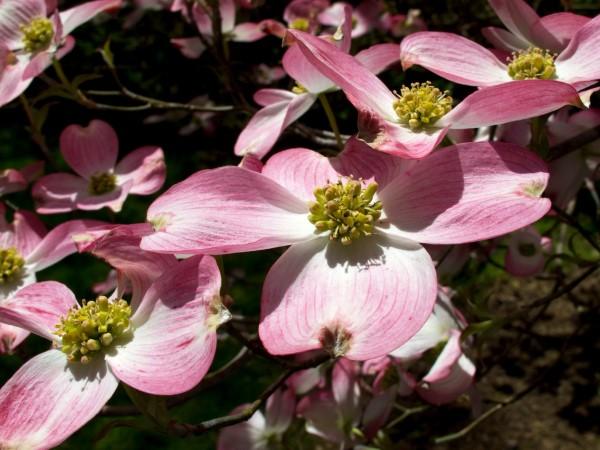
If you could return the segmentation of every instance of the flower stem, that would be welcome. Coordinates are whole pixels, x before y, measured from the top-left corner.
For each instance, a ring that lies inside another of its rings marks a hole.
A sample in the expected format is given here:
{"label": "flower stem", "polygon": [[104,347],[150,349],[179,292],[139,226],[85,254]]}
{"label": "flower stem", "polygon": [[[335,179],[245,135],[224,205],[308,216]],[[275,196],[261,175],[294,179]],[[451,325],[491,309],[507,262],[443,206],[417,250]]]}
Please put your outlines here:
{"label": "flower stem", "polygon": [[331,107],[324,93],[320,93],[318,97],[325,112],[332,130],[335,135],[336,141],[339,148],[341,151],[343,148],[343,144],[340,133],[335,116]]}

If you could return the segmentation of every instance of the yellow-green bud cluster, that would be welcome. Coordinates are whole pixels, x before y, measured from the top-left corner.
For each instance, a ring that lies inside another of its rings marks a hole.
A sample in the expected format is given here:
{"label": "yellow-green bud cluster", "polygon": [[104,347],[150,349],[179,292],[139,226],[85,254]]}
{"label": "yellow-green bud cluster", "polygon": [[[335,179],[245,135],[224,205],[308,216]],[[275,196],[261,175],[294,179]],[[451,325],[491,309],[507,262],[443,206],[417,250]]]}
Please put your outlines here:
{"label": "yellow-green bud cluster", "polygon": [[452,109],[453,100],[448,91],[441,91],[429,82],[424,83],[412,83],[410,87],[402,86],[400,94],[396,94],[398,98],[394,102],[393,106],[396,113],[399,118],[400,123],[407,125],[413,130],[417,130],[423,127],[429,126],[433,124]]}
{"label": "yellow-green bud cluster", "polygon": [[104,172],[106,173],[101,173],[91,176],[88,188],[89,193],[93,195],[102,195],[111,192],[115,189],[116,185],[116,176],[113,174]]}
{"label": "yellow-green bud cluster", "polygon": [[310,26],[310,22],[308,18],[300,17],[299,17],[295,19],[289,24],[290,29],[298,30],[303,31],[308,31],[308,30]]}
{"label": "yellow-green bud cluster", "polygon": [[540,79],[549,79],[554,78],[556,70],[554,62],[555,55],[545,50],[538,48],[530,48],[527,50],[512,54],[512,58],[508,60],[508,75],[515,80]]}
{"label": "yellow-green bud cluster", "polygon": [[20,274],[24,266],[25,262],[24,258],[19,253],[16,248],[13,247],[0,250],[0,285],[11,281]]}
{"label": "yellow-green bud cluster", "polygon": [[345,184],[341,181],[315,189],[314,193],[316,200],[310,206],[309,220],[319,232],[330,231],[330,240],[338,240],[344,245],[348,245],[363,236],[372,234],[375,223],[381,215],[382,204],[378,201],[372,201],[379,185],[374,182],[363,188],[360,182],[350,178]]}
{"label": "yellow-green bud cluster", "polygon": [[302,94],[308,92],[308,90],[303,86],[299,84],[297,84],[292,88],[292,92],[296,94]]}
{"label": "yellow-green bud cluster", "polygon": [[52,22],[48,18],[42,17],[34,18],[29,24],[22,25],[20,29],[23,34],[22,41],[24,45],[24,49],[26,52],[33,53],[47,49],[50,45],[54,36],[54,30]]}
{"label": "yellow-green bud cluster", "polygon": [[101,296],[94,301],[83,301],[83,306],[72,308],[56,327],[55,334],[63,339],[61,350],[66,354],[70,362],[88,363],[96,355],[103,352],[103,350],[109,348],[111,344],[125,333],[129,331],[130,325],[131,308],[126,301],[121,299],[114,302],[109,301],[107,297]]}

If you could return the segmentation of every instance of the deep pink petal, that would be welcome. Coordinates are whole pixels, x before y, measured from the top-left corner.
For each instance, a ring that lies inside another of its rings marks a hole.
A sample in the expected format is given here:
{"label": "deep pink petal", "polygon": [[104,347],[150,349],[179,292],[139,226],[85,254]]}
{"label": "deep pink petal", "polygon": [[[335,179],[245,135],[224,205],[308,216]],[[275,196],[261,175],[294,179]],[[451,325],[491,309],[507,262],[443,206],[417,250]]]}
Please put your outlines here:
{"label": "deep pink petal", "polygon": [[67,287],[60,283],[52,281],[46,281],[27,286],[20,290],[9,299],[0,303],[0,322],[19,327],[50,340],[59,340],[54,333],[61,318],[65,317],[70,309],[78,305],[74,295]]}
{"label": "deep pink petal", "polygon": [[442,77],[460,84],[475,86],[491,86],[512,80],[507,71],[507,66],[499,61],[493,53],[475,42],[456,34],[441,32],[418,32],[404,38],[400,46],[400,57],[404,71],[413,65],[419,65]]}
{"label": "deep pink petal", "polygon": [[20,171],[13,169],[4,169],[0,174],[0,196],[10,193],[17,192],[27,189],[27,181]]}
{"label": "deep pink petal", "polygon": [[133,181],[129,193],[141,195],[149,195],[159,190],[164,183],[166,176],[166,168],[164,160],[164,154],[162,148],[151,146],[145,146],[137,149],[128,154],[117,165],[114,172],[117,177],[118,184],[122,184]]}
{"label": "deep pink petal", "polygon": [[349,99],[358,110],[370,110],[389,120],[396,120],[396,115],[393,108],[395,97],[391,91],[373,74],[353,57],[345,53],[332,44],[324,40],[306,33],[290,29],[289,33],[297,40],[299,47],[308,60],[322,73],[344,90]]}
{"label": "deep pink petal", "polygon": [[355,59],[358,61],[370,71],[374,74],[378,74],[393,64],[398,63],[399,53],[399,44],[384,43],[382,44],[377,44],[359,52],[355,55]]}
{"label": "deep pink petal", "polygon": [[398,177],[380,193],[380,199],[390,222],[401,230],[400,234],[418,242],[434,244],[452,244],[470,242],[491,238],[519,229],[540,219],[550,208],[550,200],[540,197],[548,181],[548,169],[544,162],[531,152],[513,144],[501,143],[477,142],[447,147],[415,163],[414,167],[403,175]]}
{"label": "deep pink petal", "polygon": [[78,250],[72,237],[90,230],[106,227],[108,224],[104,222],[93,220],[71,220],[58,225],[45,236],[27,257],[27,263],[31,265],[35,271],[39,271],[52,265]]}
{"label": "deep pink petal", "polygon": [[435,404],[439,404],[450,403],[467,391],[472,384],[476,370],[473,364],[462,352],[460,345],[460,331],[454,330],[451,334],[450,339],[438,357],[436,361],[428,373],[417,387],[417,393],[428,402]]}
{"label": "deep pink petal", "polygon": [[97,0],[87,2],[60,13],[60,18],[63,25],[63,35],[65,36],[71,33],[76,28],[92,19],[101,12],[111,9],[121,8],[122,0]]}
{"label": "deep pink petal", "polygon": [[558,57],[555,61],[557,77],[571,83],[586,81],[594,81],[600,79],[600,52],[597,51],[600,46],[600,16],[596,16],[580,29],[573,37],[566,48]]}
{"label": "deep pink petal", "polygon": [[113,373],[122,381],[139,390],[157,395],[172,395],[187,391],[196,385],[207,372],[212,362],[216,348],[216,327],[231,317],[221,304],[219,293],[221,281],[220,273],[214,258],[206,256],[195,256],[179,263],[159,278],[145,296],[140,307],[133,315],[134,334],[131,341],[116,347],[114,354],[107,355],[106,359]]}
{"label": "deep pink petal", "polygon": [[7,448],[51,448],[57,446],[94,417],[113,395],[118,385],[118,381],[108,370],[105,363],[101,360],[93,361],[88,365],[74,365],[67,362],[66,355],[58,350],[49,350],[33,358],[23,365],[0,390],[0,445]]}
{"label": "deep pink petal", "polygon": [[332,371],[331,387],[334,398],[338,406],[338,410],[346,421],[350,421],[355,418],[360,414],[361,391],[358,382],[358,370],[356,362],[345,358],[339,358],[336,362]]}
{"label": "deep pink petal", "polygon": [[405,342],[419,330],[431,312],[435,298],[435,272],[428,254],[418,245],[404,241],[399,243],[378,235],[358,240],[347,247],[324,238],[294,245],[273,265],[266,278],[262,295],[259,334],[265,348],[272,354],[293,354],[326,346],[333,353],[355,360],[365,360],[385,355]]}
{"label": "deep pink petal", "polygon": [[286,73],[299,85],[311,92],[316,94],[324,92],[335,87],[335,84],[318,70],[305,56],[298,45],[292,45],[285,53],[282,60],[282,65]]}
{"label": "deep pink petal", "polygon": [[15,212],[13,220],[14,234],[14,244],[13,244],[22,256],[27,257],[47,233],[47,230],[45,226],[35,214],[27,211],[20,210]]}
{"label": "deep pink petal", "polygon": [[449,126],[454,129],[476,128],[482,126],[497,125],[538,116],[552,112],[564,106],[570,105],[583,107],[576,90],[571,85],[557,81],[549,80],[523,80],[514,81],[478,90],[468,96],[452,110],[437,122],[436,126]]}
{"label": "deep pink petal", "polygon": [[172,187],[158,198],[148,209],[147,220],[155,224],[156,233],[142,238],[142,249],[161,252],[196,253],[216,254],[272,248],[310,239],[313,235],[314,227],[308,220],[308,208],[307,204],[273,181],[258,173],[237,167],[223,167],[218,169],[201,171]]}
{"label": "deep pink petal", "polygon": [[543,25],[534,9],[523,0],[488,0],[491,6],[504,24],[511,32],[535,46],[552,51],[560,51],[562,48],[558,39],[547,29]]}
{"label": "deep pink petal", "polygon": [[51,214],[71,211],[77,208],[76,199],[79,193],[87,191],[89,182],[78,176],[67,173],[55,173],[41,177],[33,186],[32,191],[32,196],[36,203],[36,211],[41,214]]}
{"label": "deep pink petal", "polygon": [[567,12],[559,12],[542,17],[541,22],[546,29],[550,31],[559,41],[563,48],[567,46],[569,42],[580,28],[581,28],[592,19],[588,17]]}
{"label": "deep pink petal", "polygon": [[0,3],[0,41],[2,45],[12,50],[22,47],[22,37],[21,26],[29,24],[31,20],[37,17],[46,17],[47,12],[44,0],[5,0]]}
{"label": "deep pink petal", "polygon": [[296,95],[288,101],[282,101],[277,103],[273,103],[263,108],[256,113],[239,135],[234,148],[235,154],[241,156],[248,154],[252,154],[259,158],[264,157],[272,148],[285,128],[307,112],[316,100],[316,96],[309,93],[304,93]]}
{"label": "deep pink petal", "polygon": [[60,137],[60,146],[62,154],[66,161],[73,170],[86,179],[95,174],[108,172],[114,169],[117,159],[119,145],[117,136],[115,131],[108,123],[98,120],[92,120],[86,128],[78,125],[70,125],[63,131]]}
{"label": "deep pink petal", "polygon": [[481,31],[485,38],[498,49],[508,52],[516,52],[520,50],[526,50],[530,45],[527,41],[503,29],[495,27],[484,27]]}

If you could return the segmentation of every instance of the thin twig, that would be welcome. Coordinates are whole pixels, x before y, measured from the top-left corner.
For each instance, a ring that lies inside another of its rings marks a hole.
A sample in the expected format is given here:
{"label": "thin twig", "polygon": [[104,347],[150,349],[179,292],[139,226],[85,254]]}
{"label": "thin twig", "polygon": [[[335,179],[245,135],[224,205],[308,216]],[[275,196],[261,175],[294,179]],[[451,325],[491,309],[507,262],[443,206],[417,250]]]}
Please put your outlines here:
{"label": "thin twig", "polygon": [[549,155],[548,160],[553,161],[580,149],[584,146],[595,141],[595,140],[600,139],[600,125],[587,130],[549,149]]}

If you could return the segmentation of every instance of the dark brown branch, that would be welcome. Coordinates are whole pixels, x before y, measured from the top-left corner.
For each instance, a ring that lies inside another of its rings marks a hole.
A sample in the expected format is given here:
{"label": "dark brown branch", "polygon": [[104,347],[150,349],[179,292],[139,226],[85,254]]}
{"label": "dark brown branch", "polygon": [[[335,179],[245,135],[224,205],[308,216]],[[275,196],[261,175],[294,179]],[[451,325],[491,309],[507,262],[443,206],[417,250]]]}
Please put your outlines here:
{"label": "dark brown branch", "polygon": [[549,149],[549,155],[548,160],[553,161],[562,157],[570,153],[580,149],[584,146],[600,138],[600,125],[587,130]]}

